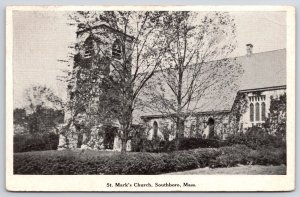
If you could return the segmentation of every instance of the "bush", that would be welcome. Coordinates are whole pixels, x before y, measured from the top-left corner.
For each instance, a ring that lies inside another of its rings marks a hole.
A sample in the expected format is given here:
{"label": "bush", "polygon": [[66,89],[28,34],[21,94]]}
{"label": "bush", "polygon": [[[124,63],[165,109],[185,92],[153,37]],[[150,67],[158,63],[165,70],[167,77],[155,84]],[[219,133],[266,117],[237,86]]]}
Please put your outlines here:
{"label": "bush", "polygon": [[180,139],[179,144],[179,150],[186,150],[200,148],[216,148],[220,147],[220,142],[218,140],[212,139],[193,138],[192,138],[182,138],[184,139]]}
{"label": "bush", "polygon": [[229,135],[226,141],[227,145],[232,146],[230,145],[238,144],[245,145],[251,148],[256,150],[257,149],[265,147],[272,148],[281,148],[285,149],[286,145],[286,142],[281,137],[269,134],[263,129],[259,127],[254,127],[250,128],[244,133],[241,132],[236,134]]}
{"label": "bush", "polygon": [[197,159],[199,167],[214,166],[214,162],[216,159],[221,153],[220,149],[210,148],[207,148],[203,149],[199,149],[189,150],[189,152],[192,152],[196,159]]}
{"label": "bush", "polygon": [[177,153],[173,153],[169,154],[167,158],[165,159],[166,167],[166,171],[170,170],[169,169],[173,172],[186,170],[193,169],[200,167],[200,166],[197,159],[196,158],[191,152],[179,152]]}
{"label": "bush", "polygon": [[54,133],[47,133],[43,134],[18,134],[14,135],[14,143],[13,141],[14,148],[14,152],[22,152],[35,151],[52,150],[56,150],[58,146],[59,142],[59,135],[58,135]]}
{"label": "bush", "polygon": [[171,141],[165,141],[145,140],[138,141],[136,140],[132,141],[132,146],[134,151],[155,152],[171,152],[176,151],[176,147],[176,143],[178,143],[178,148],[177,150],[187,150],[201,148],[217,148],[225,145],[225,142],[213,139],[192,138],[181,138],[183,139],[178,139],[178,142],[176,139]]}
{"label": "bush", "polygon": [[249,165],[253,164],[254,165],[279,165],[283,164],[286,165],[286,150],[281,148],[262,148],[255,150],[252,149],[245,145],[233,145],[235,146],[226,147],[222,147],[219,149],[221,153],[215,160],[215,166],[213,167],[233,167],[237,165],[238,164]]}
{"label": "bush", "polygon": [[251,161],[255,164],[264,165],[279,165],[283,164],[286,165],[286,149],[276,148],[260,148],[260,149],[255,151],[255,150],[250,152],[248,156]]}
{"label": "bush", "polygon": [[250,148],[244,145],[236,145],[232,146],[224,147],[220,148],[221,153],[216,159],[214,164],[218,166],[212,166],[215,167],[232,167],[237,165],[238,164],[249,164],[251,163],[249,160],[248,156],[251,150]]}
{"label": "bush", "polygon": [[106,153],[108,152],[78,151],[73,151],[69,150],[59,151],[31,152],[14,154],[14,174],[46,174],[50,175],[67,174],[125,174],[141,174],[148,175],[195,169],[199,167],[210,167],[214,168],[221,167],[231,167],[240,164],[278,165],[282,164],[286,164],[286,151],[278,148],[268,149],[262,149],[254,150],[244,145],[235,145],[231,147],[211,148],[195,149],[191,150],[177,151],[170,153],[130,153],[122,154],[114,152]]}

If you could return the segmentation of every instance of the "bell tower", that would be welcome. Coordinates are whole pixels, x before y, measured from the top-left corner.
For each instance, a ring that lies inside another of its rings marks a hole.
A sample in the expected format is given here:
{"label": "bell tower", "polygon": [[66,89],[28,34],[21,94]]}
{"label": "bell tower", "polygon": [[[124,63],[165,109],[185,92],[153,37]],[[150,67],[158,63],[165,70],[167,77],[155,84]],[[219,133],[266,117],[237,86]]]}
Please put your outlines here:
{"label": "bell tower", "polygon": [[[111,91],[107,85],[109,81],[114,80],[118,81],[117,79],[120,75],[120,69],[124,61],[128,61],[128,54],[131,54],[131,46],[134,38],[118,30],[114,29],[106,24],[101,24],[99,25],[76,32],[77,36],[76,46],[74,47],[76,52],[73,59],[74,62],[71,74],[69,75],[67,92],[68,90],[69,107],[65,113],[68,114],[65,120],[65,124],[69,126],[66,138],[72,138],[72,140],[64,140],[67,141],[75,141],[82,140],[79,144],[85,145],[89,142],[88,135],[81,136],[85,127],[99,128],[106,123],[101,122],[102,118],[96,116],[102,115],[99,111],[105,111],[106,101],[111,99],[106,95],[109,95],[107,91]],[[76,122],[84,122],[89,125],[79,125],[83,130],[79,132],[76,126]],[[88,117],[86,122],[78,120],[78,117]],[[78,142],[76,143],[69,148],[78,148]],[[74,120],[72,124],[68,124],[70,120]]]}

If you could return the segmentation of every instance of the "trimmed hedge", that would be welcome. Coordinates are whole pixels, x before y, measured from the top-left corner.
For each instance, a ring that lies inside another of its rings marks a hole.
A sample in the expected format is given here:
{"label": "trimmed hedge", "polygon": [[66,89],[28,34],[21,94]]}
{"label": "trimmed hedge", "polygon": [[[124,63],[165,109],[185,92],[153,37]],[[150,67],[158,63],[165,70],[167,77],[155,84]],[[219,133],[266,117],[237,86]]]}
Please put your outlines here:
{"label": "trimmed hedge", "polygon": [[201,148],[218,148],[226,145],[228,143],[227,142],[219,140],[213,139],[191,138],[183,138],[179,139],[170,141],[165,141],[145,140],[139,140],[141,141],[133,140],[132,143],[132,147],[133,151],[138,152],[167,152],[171,152],[176,151],[176,147],[176,143],[178,143],[178,148],[177,150],[187,150]]}
{"label": "trimmed hedge", "polygon": [[[269,134],[266,130],[260,127],[254,127],[249,128],[246,132],[237,132],[239,133],[229,135],[226,140],[213,139],[191,138],[185,138],[177,139],[170,141],[164,141],[148,140],[136,138],[132,139],[132,147],[133,151],[138,152],[170,152],[178,150],[187,150],[201,148],[218,148],[226,146],[239,145],[245,145],[250,148],[256,150],[264,148],[267,149],[277,148],[286,149],[286,140],[282,136]],[[175,148],[177,144],[177,149]]]}
{"label": "trimmed hedge", "polygon": [[44,134],[18,134],[14,135],[14,139],[13,147],[14,145],[13,151],[16,152],[22,152],[35,151],[52,150],[56,150],[58,146],[59,142],[59,135],[58,135],[54,133],[46,133]]}
{"label": "trimmed hedge", "polygon": [[181,150],[185,150],[201,148],[218,148],[222,146],[224,146],[224,142],[219,140],[214,139],[210,139],[194,138],[184,138],[179,140],[179,145],[178,149]]}
{"label": "trimmed hedge", "polygon": [[249,129],[244,133],[242,132],[235,134],[230,135],[226,140],[226,144],[229,146],[236,144],[242,144],[247,146],[253,149],[268,148],[268,149],[273,148],[281,148],[285,149],[286,147],[286,143],[285,139],[280,136],[272,135],[266,132],[263,128],[257,127],[253,127]]}
{"label": "trimmed hedge", "polygon": [[31,152],[14,154],[14,174],[46,174],[50,175],[69,174],[69,175],[80,174],[147,174],[146,175],[189,170],[201,167],[232,167],[241,164],[281,165],[286,163],[286,153],[283,149],[263,150],[253,150],[243,145],[237,145],[232,147],[222,147],[218,149],[214,148],[197,149],[185,151],[178,151],[170,153],[130,153],[122,154],[115,152],[111,152],[111,154],[106,154],[106,152],[90,154],[84,151],[79,152],[69,150],[59,151]]}

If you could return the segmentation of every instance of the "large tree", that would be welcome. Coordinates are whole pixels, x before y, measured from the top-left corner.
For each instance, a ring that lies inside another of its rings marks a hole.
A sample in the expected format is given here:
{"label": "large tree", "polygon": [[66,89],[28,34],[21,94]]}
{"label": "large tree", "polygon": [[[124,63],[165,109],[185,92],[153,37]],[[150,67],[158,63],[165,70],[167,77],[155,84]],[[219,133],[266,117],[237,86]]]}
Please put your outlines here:
{"label": "large tree", "polygon": [[25,90],[24,96],[25,98],[25,108],[27,112],[28,113],[32,113],[36,112],[37,108],[40,107],[47,108],[51,108],[57,110],[62,110],[64,106],[64,104],[61,98],[56,95],[53,90],[43,85],[38,85],[29,88]]}
{"label": "large tree", "polygon": [[279,97],[275,97],[271,96],[270,99],[271,100],[270,105],[270,109],[269,107],[270,112],[263,126],[265,127],[270,134],[274,134],[280,137],[284,140],[286,140],[286,122],[287,118],[286,107],[286,93],[279,95]]}
{"label": "large tree", "polygon": [[31,134],[39,134],[54,131],[57,133],[59,132],[59,125],[63,122],[64,116],[63,109],[64,105],[61,98],[60,98],[49,88],[45,86],[37,85],[25,90],[24,98],[25,96],[25,104],[24,108],[20,109],[14,109],[14,124],[16,125],[18,124],[23,126],[25,130],[24,132],[28,132]]}
{"label": "large tree", "polygon": [[187,117],[193,115],[201,109],[201,103],[210,102],[210,100],[204,97],[212,93],[220,92],[219,97],[226,95],[222,90],[230,86],[235,87],[233,84],[237,77],[242,71],[240,65],[236,64],[234,60],[227,58],[235,48],[235,35],[236,31],[234,19],[228,13],[218,12],[211,12],[205,13],[181,11],[179,12],[170,12],[164,16],[163,23],[163,29],[160,36],[166,39],[166,45],[159,46],[166,51],[162,62],[160,66],[160,71],[149,85],[150,90],[145,91],[144,95],[147,99],[148,107],[166,117],[172,118],[176,125],[176,132],[178,137],[183,137],[184,123]]}
{"label": "large tree", "polygon": [[[102,35],[102,40],[98,40],[96,45],[92,46],[91,61],[96,66],[87,68],[83,64],[79,69],[81,74],[73,75],[76,79],[76,91],[74,91],[74,98],[71,105],[75,110],[73,117],[83,110],[89,116],[97,117],[97,120],[104,121],[108,119],[116,119],[120,125],[119,134],[122,141],[122,152],[126,152],[126,143],[128,140],[129,134],[132,129],[133,115],[133,111],[139,106],[138,97],[140,93],[159,66],[165,51],[159,46],[164,45],[166,41],[160,36],[162,29],[162,16],[165,12],[142,12],[120,11],[115,11],[93,12],[90,11],[86,12],[77,12],[71,15],[72,22],[71,25],[77,25],[78,32],[83,31],[89,32],[89,38],[97,38],[97,35],[91,29],[99,24],[104,24],[110,28],[114,33],[112,38],[110,34]],[[104,49],[109,43],[106,39],[118,40],[121,47],[120,53],[118,57],[121,61],[115,61],[111,50]],[[113,67],[113,71],[109,71],[110,73],[108,77],[101,77],[103,72],[103,67],[107,67],[108,64]],[[95,98],[99,99],[95,110],[89,110],[94,107],[89,102]],[[79,50],[85,47],[82,43],[78,42],[76,46]],[[78,73],[78,69],[73,69],[73,73]],[[76,68],[76,56],[75,54],[74,61]],[[127,38],[130,34],[130,39]]]}

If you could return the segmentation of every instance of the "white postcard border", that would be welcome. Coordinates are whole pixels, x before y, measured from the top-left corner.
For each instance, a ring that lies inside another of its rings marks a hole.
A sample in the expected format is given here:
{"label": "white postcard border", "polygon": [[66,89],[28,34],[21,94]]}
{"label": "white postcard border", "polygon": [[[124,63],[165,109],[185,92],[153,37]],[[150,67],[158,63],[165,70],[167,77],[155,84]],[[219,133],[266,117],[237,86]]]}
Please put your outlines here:
{"label": "white postcard border", "polygon": [[[223,191],[289,191],[295,189],[295,8],[290,6],[196,6],[191,6],[15,6],[7,7],[6,14],[6,115],[6,188],[10,191],[113,191],[117,192],[122,191]],[[287,11],[287,115],[288,119],[287,124],[287,175],[13,175],[13,77],[12,56],[13,44],[12,11],[63,11],[86,10],[174,10],[209,11]],[[107,183],[117,183],[115,182],[128,183],[152,183],[153,185],[157,182],[162,183],[182,183],[186,182],[196,184],[197,187],[183,187],[179,188],[161,187],[125,187],[121,188],[113,187],[106,187]]]}

